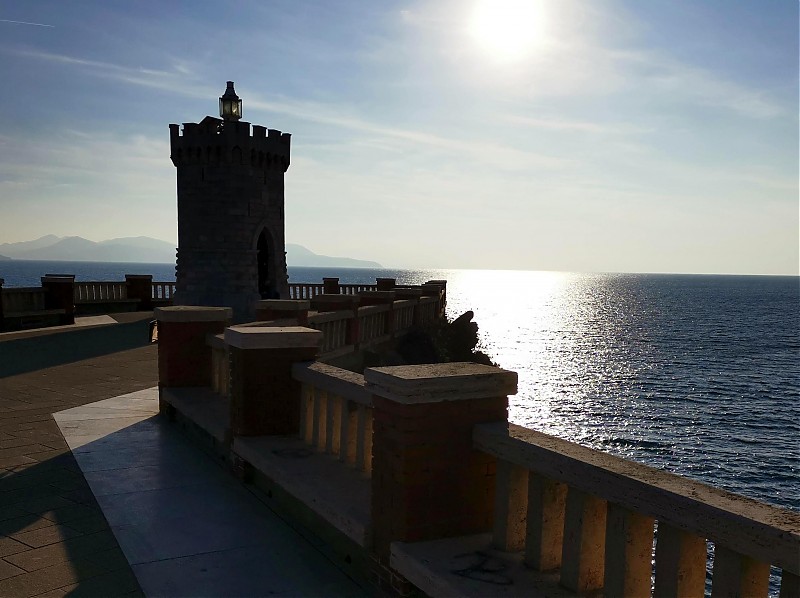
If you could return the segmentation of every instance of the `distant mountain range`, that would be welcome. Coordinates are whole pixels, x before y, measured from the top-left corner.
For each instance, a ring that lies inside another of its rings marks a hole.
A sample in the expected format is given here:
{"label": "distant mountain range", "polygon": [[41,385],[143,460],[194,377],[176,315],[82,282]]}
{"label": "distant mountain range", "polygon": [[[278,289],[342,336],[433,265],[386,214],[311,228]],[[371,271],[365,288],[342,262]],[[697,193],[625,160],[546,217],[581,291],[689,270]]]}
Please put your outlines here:
{"label": "distant mountain range", "polygon": [[362,260],[344,257],[334,257],[316,254],[302,245],[286,243],[287,261],[287,265],[292,266],[325,267],[364,268],[382,268],[382,265],[373,261]]}
{"label": "distant mountain range", "polygon": [[[96,242],[75,236],[69,237],[60,237],[53,235],[47,235],[35,240],[13,243],[0,243],[0,260],[94,261],[105,262],[174,263],[176,251],[174,244],[144,236],[120,238]],[[377,262],[341,257],[334,257],[316,254],[303,246],[295,244],[286,244],[287,262],[289,266],[376,268],[382,267]]]}

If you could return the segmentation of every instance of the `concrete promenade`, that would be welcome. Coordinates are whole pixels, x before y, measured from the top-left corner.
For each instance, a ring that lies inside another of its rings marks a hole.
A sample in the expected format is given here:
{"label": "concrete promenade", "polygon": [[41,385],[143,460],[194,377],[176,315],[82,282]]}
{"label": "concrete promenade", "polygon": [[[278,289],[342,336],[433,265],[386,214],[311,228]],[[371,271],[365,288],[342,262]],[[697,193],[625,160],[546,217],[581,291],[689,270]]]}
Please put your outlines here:
{"label": "concrete promenade", "polygon": [[[205,454],[186,443],[177,431],[154,415],[157,378],[157,347],[152,345],[0,378],[0,596],[277,595],[362,595],[366,593],[324,556],[324,547],[290,527]],[[121,409],[116,425],[109,422],[108,409]],[[122,421],[139,408],[135,423]],[[77,461],[64,437],[62,429],[76,450]],[[180,471],[191,471],[194,475],[180,477]]]}

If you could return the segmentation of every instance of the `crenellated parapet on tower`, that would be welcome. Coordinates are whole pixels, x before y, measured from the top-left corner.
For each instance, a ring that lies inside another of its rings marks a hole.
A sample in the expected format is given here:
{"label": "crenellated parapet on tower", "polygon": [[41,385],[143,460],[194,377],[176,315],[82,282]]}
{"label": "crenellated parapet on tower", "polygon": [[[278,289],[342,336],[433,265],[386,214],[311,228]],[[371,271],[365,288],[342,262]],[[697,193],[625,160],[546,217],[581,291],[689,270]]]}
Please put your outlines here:
{"label": "crenellated parapet on tower", "polygon": [[254,318],[254,303],[259,299],[288,298],[288,278],[285,257],[284,175],[290,164],[290,134],[241,121],[241,102],[234,92],[232,82],[228,82],[228,90],[220,99],[220,118],[208,116],[198,123],[170,124],[171,159],[177,170],[178,234],[175,303],[181,305],[231,306],[236,322]]}

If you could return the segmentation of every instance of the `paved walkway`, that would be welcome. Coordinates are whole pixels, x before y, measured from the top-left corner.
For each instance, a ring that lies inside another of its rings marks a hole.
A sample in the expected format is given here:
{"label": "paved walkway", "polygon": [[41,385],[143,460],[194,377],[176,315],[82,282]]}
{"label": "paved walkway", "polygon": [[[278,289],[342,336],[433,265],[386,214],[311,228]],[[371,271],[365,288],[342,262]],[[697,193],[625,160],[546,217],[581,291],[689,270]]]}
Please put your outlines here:
{"label": "paved walkway", "polygon": [[149,346],[0,379],[0,596],[152,596],[359,595],[363,592],[310,543],[273,514],[263,503],[206,455],[188,444],[173,428],[154,416],[157,347]]}
{"label": "paved walkway", "polygon": [[61,433],[51,414],[72,407],[150,387],[157,381],[156,346],[140,348],[0,379],[0,596],[34,596],[91,595],[104,596],[141,595],[140,587]]}

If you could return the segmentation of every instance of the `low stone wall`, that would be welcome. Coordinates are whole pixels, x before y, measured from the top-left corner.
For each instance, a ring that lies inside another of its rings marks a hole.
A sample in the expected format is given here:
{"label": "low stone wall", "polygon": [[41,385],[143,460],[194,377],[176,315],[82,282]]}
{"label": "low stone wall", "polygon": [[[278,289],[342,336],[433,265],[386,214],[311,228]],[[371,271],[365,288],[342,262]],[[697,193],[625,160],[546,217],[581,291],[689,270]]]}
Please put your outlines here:
{"label": "low stone wall", "polygon": [[[366,369],[363,377],[318,361],[324,333],[303,326],[226,326],[227,313],[187,307],[158,309],[160,388],[167,413],[178,411],[210,431],[227,460],[245,479],[256,480],[322,526],[348,550],[348,562],[360,562],[374,582],[399,594],[421,590],[429,594],[494,596],[500,586],[514,586],[513,595],[575,595],[602,590],[608,596],[649,595],[654,574],[656,596],[704,595],[708,541],[715,547],[712,586],[714,595],[767,596],[771,565],[780,571],[782,596],[797,595],[800,570],[800,514],[750,500],[693,481],[507,423],[508,395],[516,392],[516,373],[483,364],[455,363]],[[227,397],[212,391],[209,385],[223,375],[209,373],[227,359]],[[177,376],[173,372],[196,372],[193,379]]]}
{"label": "low stone wall", "polygon": [[3,288],[3,280],[0,278],[0,332],[73,324],[75,316],[81,316],[152,310],[154,307],[171,305],[175,287],[175,282],[153,282],[151,275],[126,275],[125,281],[118,282],[102,281],[75,281],[74,275],[47,275],[41,278],[41,287],[19,288]]}

